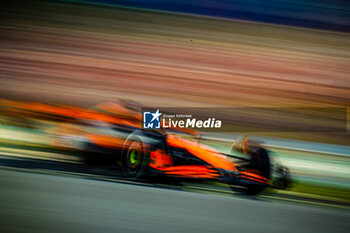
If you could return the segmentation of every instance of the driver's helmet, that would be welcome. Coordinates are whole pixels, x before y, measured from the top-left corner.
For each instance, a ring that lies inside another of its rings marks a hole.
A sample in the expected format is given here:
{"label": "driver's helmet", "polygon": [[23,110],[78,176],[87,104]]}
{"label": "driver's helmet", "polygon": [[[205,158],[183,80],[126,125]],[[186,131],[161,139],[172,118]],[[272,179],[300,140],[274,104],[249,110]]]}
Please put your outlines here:
{"label": "driver's helmet", "polygon": [[231,150],[237,150],[242,152],[245,154],[247,154],[251,152],[253,148],[261,143],[257,142],[259,141],[253,140],[248,136],[250,135],[246,135],[238,137],[234,142],[233,142]]}

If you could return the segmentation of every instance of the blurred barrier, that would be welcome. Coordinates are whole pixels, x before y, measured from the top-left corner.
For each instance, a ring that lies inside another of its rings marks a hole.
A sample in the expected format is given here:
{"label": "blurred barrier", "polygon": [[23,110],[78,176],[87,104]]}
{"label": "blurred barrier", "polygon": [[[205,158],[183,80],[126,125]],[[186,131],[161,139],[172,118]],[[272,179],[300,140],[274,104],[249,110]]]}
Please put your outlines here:
{"label": "blurred barrier", "polygon": [[[308,141],[295,140],[289,139],[275,138],[260,136],[251,136],[252,139],[264,142],[264,146],[265,145],[271,148],[291,150],[298,151],[303,151],[318,154],[348,157],[350,157],[350,146],[333,144],[319,143]],[[240,134],[220,133],[207,133],[204,139],[213,140],[218,140],[229,143],[232,142],[232,139],[237,137]]]}

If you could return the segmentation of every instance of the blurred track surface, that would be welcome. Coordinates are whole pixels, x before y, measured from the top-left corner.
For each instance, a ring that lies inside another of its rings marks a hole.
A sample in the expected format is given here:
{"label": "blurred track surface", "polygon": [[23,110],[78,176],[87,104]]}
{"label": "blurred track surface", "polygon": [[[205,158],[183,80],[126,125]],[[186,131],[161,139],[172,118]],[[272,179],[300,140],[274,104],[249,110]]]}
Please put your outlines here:
{"label": "blurred track surface", "polygon": [[350,216],[349,211],[336,211],[311,207],[288,205],[263,201],[257,198],[251,198],[247,199],[186,192],[164,189],[88,180],[78,178],[62,177],[0,170],[0,206],[1,232],[134,232],[253,232],[347,232],[350,226],[348,220]]}

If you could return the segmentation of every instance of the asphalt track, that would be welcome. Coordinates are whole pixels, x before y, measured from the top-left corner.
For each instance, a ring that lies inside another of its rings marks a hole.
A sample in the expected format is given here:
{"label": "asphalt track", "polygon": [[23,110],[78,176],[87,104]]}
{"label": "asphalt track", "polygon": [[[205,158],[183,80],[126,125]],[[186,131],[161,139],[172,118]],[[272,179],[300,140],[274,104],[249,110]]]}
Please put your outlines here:
{"label": "asphalt track", "polygon": [[74,177],[67,177],[30,173],[0,169],[0,217],[1,221],[0,232],[142,232],[300,232],[347,232],[350,226],[349,220],[350,215],[349,211],[313,207],[270,202],[255,198],[245,198],[196,193],[127,184],[90,180]]}

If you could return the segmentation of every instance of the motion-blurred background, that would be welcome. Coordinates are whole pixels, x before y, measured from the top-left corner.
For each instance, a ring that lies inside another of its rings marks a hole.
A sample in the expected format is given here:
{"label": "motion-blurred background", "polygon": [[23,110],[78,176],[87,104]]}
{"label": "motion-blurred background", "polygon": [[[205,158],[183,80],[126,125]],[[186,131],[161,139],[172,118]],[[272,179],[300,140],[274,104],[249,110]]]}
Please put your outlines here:
{"label": "motion-blurred background", "polygon": [[[299,195],[339,201],[346,206],[350,205],[350,139],[348,129],[350,94],[350,3],[346,1],[320,0],[275,0],[271,1],[249,0],[244,1],[232,0],[178,0],[120,1],[116,0],[56,1],[14,1],[1,1],[0,32],[0,99],[7,100],[62,104],[89,108],[101,102],[115,102],[125,100],[153,107],[208,107],[212,110],[218,107],[245,107],[286,109],[296,107],[310,107],[324,108],[327,114],[345,121],[336,131],[308,132],[273,132],[260,130],[249,132],[263,140],[279,159],[291,168],[296,183],[288,192],[292,195]],[[0,140],[2,153],[8,155],[55,160],[69,160],[66,154],[51,150],[52,128],[56,122],[9,116],[3,109],[0,118]],[[208,143],[223,151],[227,149],[237,133],[213,133]],[[273,121],[279,119],[279,114],[261,115],[256,112],[255,121]],[[335,108],[342,112],[342,116],[332,115]],[[225,114],[219,111],[214,114]]]}

